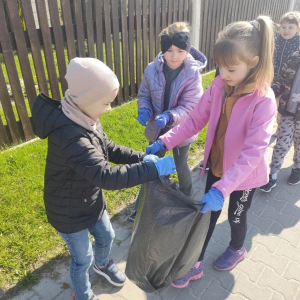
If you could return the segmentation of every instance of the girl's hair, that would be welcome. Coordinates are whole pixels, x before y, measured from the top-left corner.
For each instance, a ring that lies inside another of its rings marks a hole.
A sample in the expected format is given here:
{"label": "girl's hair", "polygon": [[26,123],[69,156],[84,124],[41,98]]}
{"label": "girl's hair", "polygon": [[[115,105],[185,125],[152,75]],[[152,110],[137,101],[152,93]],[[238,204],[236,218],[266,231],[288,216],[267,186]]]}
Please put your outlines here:
{"label": "girl's hair", "polygon": [[300,13],[297,11],[292,11],[294,12],[289,12],[285,14],[280,18],[280,22],[279,23],[281,24],[285,22],[292,24],[295,24],[297,27],[297,29],[300,25]]}
{"label": "girl's hair", "polygon": [[224,30],[219,33],[217,41],[214,46],[213,51],[215,61],[218,66],[229,68],[242,62],[247,63],[251,68],[251,61],[255,56],[259,56],[259,62],[255,67],[251,69],[249,75],[239,87],[240,90],[246,84],[255,82],[259,91],[264,95],[267,91],[267,87],[266,83],[271,84],[274,74],[273,64],[274,42],[274,26],[272,20],[267,16],[259,16],[254,22],[238,22],[232,23],[225,27]]}
{"label": "girl's hair", "polygon": [[162,30],[160,34],[159,33],[160,38],[162,35],[167,35],[171,37],[175,35],[176,33],[181,32],[190,32],[190,27],[188,23],[186,22],[176,22],[169,25],[169,26]]}

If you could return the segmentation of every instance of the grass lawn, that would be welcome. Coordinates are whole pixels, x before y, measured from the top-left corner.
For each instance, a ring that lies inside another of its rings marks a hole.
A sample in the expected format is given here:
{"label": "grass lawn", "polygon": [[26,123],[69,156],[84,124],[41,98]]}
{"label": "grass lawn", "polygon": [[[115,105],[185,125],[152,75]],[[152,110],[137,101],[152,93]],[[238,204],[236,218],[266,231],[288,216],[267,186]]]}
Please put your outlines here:
{"label": "grass lawn", "polygon": [[[16,148],[0,152],[0,176],[1,180],[0,191],[0,199],[1,203],[0,210],[0,288],[5,290],[18,282],[18,286],[23,287],[38,282],[40,276],[32,271],[48,262],[53,258],[59,256],[67,256],[67,251],[62,241],[54,229],[48,224],[44,209],[43,196],[43,186],[45,162],[47,150],[47,140],[38,140]],[[137,107],[137,102],[133,101],[114,109],[101,117],[101,122],[107,135],[117,143],[138,150],[145,150],[148,143],[143,133],[144,127],[140,126],[136,119]],[[138,193],[139,187],[115,191],[104,191],[108,204],[108,211],[112,215],[118,211],[121,205],[132,203]],[[204,129],[200,134],[197,142],[192,145],[189,164],[193,164],[200,159],[194,155],[204,145],[206,133]],[[203,84],[206,89],[214,76],[214,72],[203,76]]]}

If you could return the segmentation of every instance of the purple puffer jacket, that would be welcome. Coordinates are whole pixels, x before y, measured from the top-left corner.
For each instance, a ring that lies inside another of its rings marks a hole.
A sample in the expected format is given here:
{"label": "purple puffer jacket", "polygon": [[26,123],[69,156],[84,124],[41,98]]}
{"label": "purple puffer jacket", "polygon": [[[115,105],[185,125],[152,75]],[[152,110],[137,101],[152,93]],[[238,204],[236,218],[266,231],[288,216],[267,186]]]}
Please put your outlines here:
{"label": "purple puffer jacket", "polygon": [[[193,47],[192,47],[184,62],[184,66],[171,85],[169,106],[167,111],[172,115],[173,123],[166,127],[170,129],[188,118],[190,113],[194,108],[203,94],[203,89],[202,85],[201,72],[205,67],[207,63],[206,57],[199,51]],[[154,118],[163,112],[164,104],[164,96],[166,81],[163,71],[164,59],[162,53],[157,55],[154,61],[146,67],[138,95],[138,109],[148,108],[151,112],[151,117],[148,122],[145,131],[145,135],[150,142],[155,142],[160,134],[161,130],[156,126]],[[190,144],[196,141],[198,134],[196,134],[178,145],[179,148]]]}

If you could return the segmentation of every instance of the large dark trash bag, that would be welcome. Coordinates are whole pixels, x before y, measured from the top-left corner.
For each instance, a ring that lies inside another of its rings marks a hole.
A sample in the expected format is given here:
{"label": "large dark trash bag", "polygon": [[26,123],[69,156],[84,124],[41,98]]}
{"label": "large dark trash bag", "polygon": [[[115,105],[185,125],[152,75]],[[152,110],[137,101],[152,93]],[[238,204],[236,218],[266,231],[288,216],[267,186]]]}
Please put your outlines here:
{"label": "large dark trash bag", "polygon": [[201,207],[195,205],[196,201],[186,196],[175,186],[170,184],[164,177],[161,177],[154,181],[144,184],[132,236],[132,240],[128,256],[126,269],[125,272],[128,278],[144,291],[150,293],[163,290],[171,284],[171,282],[185,275],[194,265],[197,261],[201,252],[209,226],[210,218],[210,213],[203,214],[199,212]]}

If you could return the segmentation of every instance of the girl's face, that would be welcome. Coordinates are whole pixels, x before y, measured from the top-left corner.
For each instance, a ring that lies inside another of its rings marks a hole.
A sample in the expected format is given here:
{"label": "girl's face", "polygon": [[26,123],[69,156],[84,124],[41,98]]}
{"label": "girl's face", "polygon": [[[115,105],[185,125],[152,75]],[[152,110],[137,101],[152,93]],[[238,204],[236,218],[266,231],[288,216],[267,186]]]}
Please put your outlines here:
{"label": "girl's face", "polygon": [[179,48],[173,45],[164,53],[164,57],[168,66],[173,70],[179,67],[183,62],[188,53],[187,51]]}
{"label": "girl's face", "polygon": [[245,80],[248,75],[250,71],[250,69],[246,63],[242,62],[241,62],[237,65],[235,65],[229,68],[224,67],[220,67],[220,74],[223,80],[229,85],[233,87],[237,87]]}
{"label": "girl's face", "polygon": [[292,24],[287,22],[283,22],[280,26],[280,32],[283,39],[288,40],[294,37],[300,29],[300,27],[296,27],[298,26],[296,24]]}

